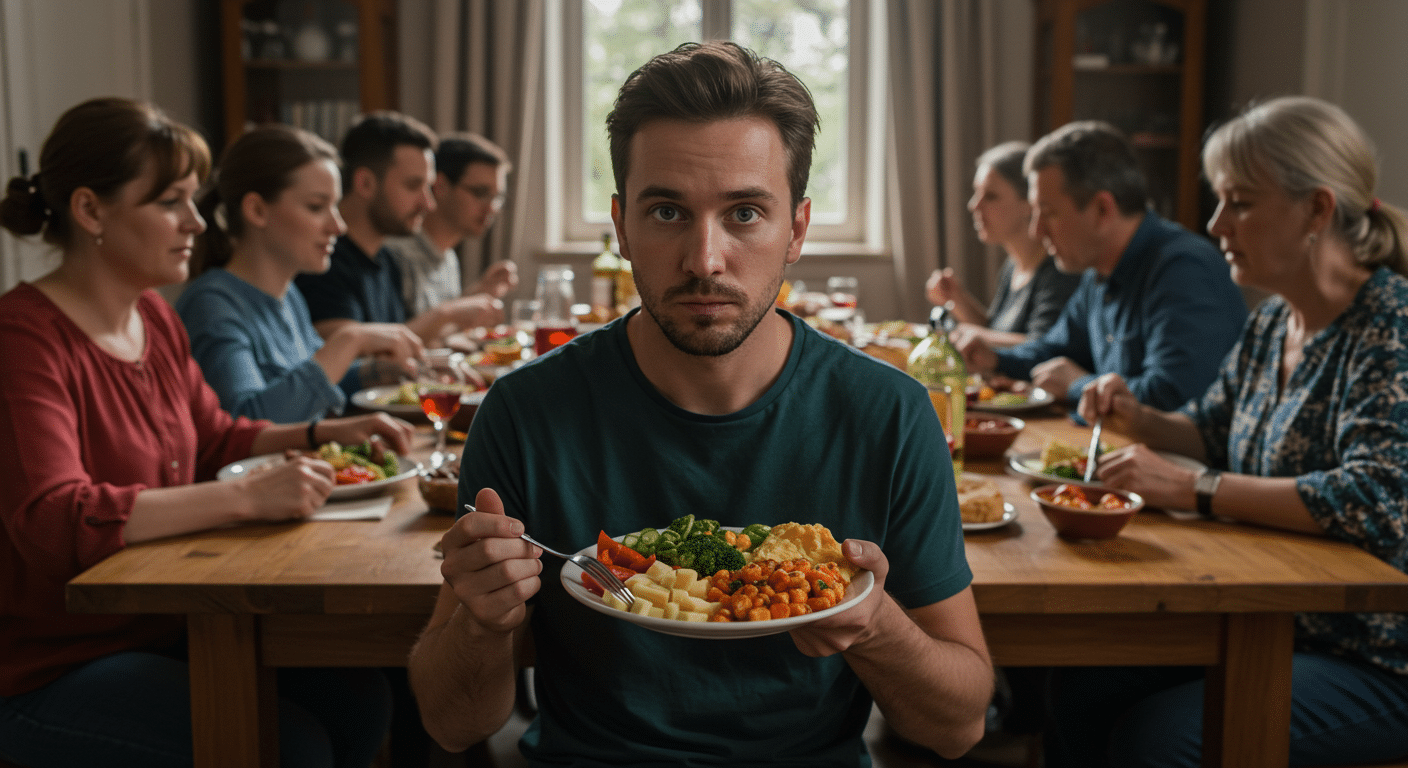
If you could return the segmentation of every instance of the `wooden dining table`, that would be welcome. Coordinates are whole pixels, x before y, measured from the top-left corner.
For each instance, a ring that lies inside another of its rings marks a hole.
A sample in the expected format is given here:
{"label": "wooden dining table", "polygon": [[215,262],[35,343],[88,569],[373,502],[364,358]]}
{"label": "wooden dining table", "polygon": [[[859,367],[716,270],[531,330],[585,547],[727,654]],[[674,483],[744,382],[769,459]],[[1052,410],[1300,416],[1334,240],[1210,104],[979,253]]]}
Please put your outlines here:
{"label": "wooden dining table", "polygon": [[[1285,768],[1288,757],[1293,616],[1298,612],[1408,612],[1408,577],[1356,547],[1322,538],[1226,522],[1176,519],[1157,510],[1140,511],[1115,539],[1075,542],[1058,537],[1029,496],[1030,481],[1007,473],[1004,460],[969,460],[966,471],[992,476],[1018,518],[1001,528],[965,533],[974,593],[995,663],[1005,666],[1186,665],[1207,667],[1204,766]],[[412,478],[394,486],[392,511],[380,521],[310,522],[228,528],[133,545],[79,575],[66,586],[70,612],[184,614],[187,621],[196,766],[268,766],[278,764],[274,669],[292,666],[400,666],[431,612],[441,580],[434,548],[452,516],[428,511]],[[1090,434],[1053,407],[1028,413],[1013,451],[1037,451],[1052,437],[1083,446]],[[430,451],[430,437],[422,433],[420,459]],[[1105,431],[1109,442],[1118,446],[1124,439]]]}

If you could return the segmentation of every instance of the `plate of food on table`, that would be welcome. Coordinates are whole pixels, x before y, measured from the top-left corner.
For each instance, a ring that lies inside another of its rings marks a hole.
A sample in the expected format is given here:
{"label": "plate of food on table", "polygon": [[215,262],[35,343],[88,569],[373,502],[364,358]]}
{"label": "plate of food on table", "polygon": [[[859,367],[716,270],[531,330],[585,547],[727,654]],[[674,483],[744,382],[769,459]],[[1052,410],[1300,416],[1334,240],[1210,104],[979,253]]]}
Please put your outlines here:
{"label": "plate of food on table", "polygon": [[[1038,483],[1070,483],[1086,485],[1083,481],[1088,460],[1087,447],[1074,445],[1052,438],[1040,451],[1008,452],[1008,470],[1012,473]],[[1158,450],[1159,455],[1169,461],[1182,467],[1198,471],[1206,468],[1201,462],[1181,455]],[[1099,450],[1102,455],[1112,448],[1102,443]],[[1091,483],[1087,485],[1099,485],[1099,483]]]}
{"label": "plate of food on table", "polygon": [[364,410],[382,411],[403,418],[412,418],[424,415],[415,383],[409,381],[399,384],[380,385],[367,388],[354,393],[350,400],[353,405]]}
{"label": "plate of food on table", "polygon": [[874,574],[849,563],[832,533],[822,525],[791,523],[724,528],[716,521],[685,515],[670,522],[669,526],[613,536],[601,531],[595,544],[577,552],[607,564],[636,596],[629,606],[609,595],[574,563],[564,563],[559,579],[572,597],[590,609],[666,634],[702,639],[738,639],[782,633],[849,610],[866,597],[874,587]]}
{"label": "plate of food on table", "polygon": [[1017,519],[1018,513],[1014,506],[1004,500],[996,483],[991,479],[969,473],[965,473],[957,482],[957,493],[962,521],[962,527],[965,532],[989,530],[1004,527]]}
{"label": "plate of food on table", "polygon": [[1027,382],[1015,381],[1003,378],[985,379],[979,375],[970,376],[967,391],[968,407],[972,409],[1000,413],[1019,412],[1032,410],[1050,405],[1055,401],[1054,395],[1042,388],[1033,386]]}
{"label": "plate of food on table", "polygon": [[217,480],[231,481],[278,466],[299,453],[328,461],[334,467],[336,484],[329,496],[330,501],[358,498],[379,494],[394,483],[416,475],[419,470],[419,465],[382,448],[379,443],[369,441],[356,446],[343,446],[336,442],[323,443],[317,451],[289,451],[256,456],[226,465],[217,472]]}

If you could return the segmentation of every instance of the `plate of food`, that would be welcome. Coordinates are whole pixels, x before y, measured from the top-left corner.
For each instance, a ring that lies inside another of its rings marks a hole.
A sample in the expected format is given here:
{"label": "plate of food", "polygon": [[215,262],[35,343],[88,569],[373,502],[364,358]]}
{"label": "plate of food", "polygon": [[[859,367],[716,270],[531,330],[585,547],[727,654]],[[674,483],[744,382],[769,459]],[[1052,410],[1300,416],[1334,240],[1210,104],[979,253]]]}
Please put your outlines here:
{"label": "plate of food", "polygon": [[[573,563],[565,563],[560,574],[561,583],[570,595],[588,608],[657,632],[696,639],[738,639],[779,634],[844,612],[859,604],[874,588],[873,572],[856,569],[845,561],[845,571],[841,571],[835,557],[843,561],[839,545],[824,527],[788,523],[771,528],[778,536],[770,546],[765,539],[757,548],[759,562],[768,559],[771,554],[804,554],[812,564],[802,588],[826,590],[829,580],[844,584],[845,574],[854,571],[840,601],[830,607],[794,616],[756,620],[710,621],[707,617],[727,608],[724,603],[728,598],[712,602],[706,599],[710,578],[700,578],[694,569],[672,567],[658,560],[644,572],[627,579],[627,584],[637,596],[635,606],[625,606],[610,598],[606,600],[583,583],[583,571]],[[610,537],[613,549],[629,538],[641,536],[644,532]],[[594,545],[576,552],[596,559],[600,545]],[[727,531],[736,535],[749,529],[722,527],[715,530],[722,539]],[[652,529],[662,536],[676,526],[677,520],[670,528]],[[683,585],[673,580],[685,573]],[[684,614],[706,614],[703,618]]]}
{"label": "plate of food", "polygon": [[351,398],[352,405],[362,409],[382,411],[403,418],[425,418],[417,393],[414,382],[405,382],[398,385],[387,385],[375,386],[358,391]]}
{"label": "plate of food", "polygon": [[1040,387],[1016,386],[1009,390],[998,390],[986,385],[974,385],[970,384],[968,388],[968,407],[972,409],[998,413],[1008,413],[1028,411],[1047,406],[1056,400],[1050,392]]}
{"label": "plate of food", "polygon": [[995,481],[972,473],[965,473],[956,485],[963,531],[981,531],[1002,527],[1014,521],[1018,516],[1018,512],[1012,504],[1005,502]]}
{"label": "plate of food", "polygon": [[[1040,451],[1008,452],[1008,469],[1011,473],[1039,483],[1071,483],[1079,485],[1098,485],[1098,483],[1087,484],[1083,482],[1087,458],[1084,450],[1052,440]],[[1204,464],[1192,458],[1164,451],[1156,451],[1161,457],[1183,468],[1199,471],[1206,468]],[[1111,450],[1105,446],[1101,452]]]}
{"label": "plate of food", "polygon": [[[416,475],[420,469],[419,465],[388,451],[373,450],[368,443],[346,449],[333,441],[320,447],[316,455],[332,464],[337,472],[338,482],[329,495],[329,501],[353,499],[376,495],[395,483]],[[252,457],[226,465],[217,472],[217,480],[232,481],[285,463],[288,459],[285,453],[272,453]],[[310,456],[314,452],[303,452]]]}

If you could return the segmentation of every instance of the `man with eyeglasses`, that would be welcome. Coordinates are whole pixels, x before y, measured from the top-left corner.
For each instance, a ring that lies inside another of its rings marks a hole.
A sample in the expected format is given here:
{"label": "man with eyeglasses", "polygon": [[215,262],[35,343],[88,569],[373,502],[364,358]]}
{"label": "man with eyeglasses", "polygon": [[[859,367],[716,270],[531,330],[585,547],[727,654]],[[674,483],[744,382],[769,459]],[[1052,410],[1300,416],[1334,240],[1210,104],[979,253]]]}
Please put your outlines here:
{"label": "man with eyeglasses", "polygon": [[425,215],[421,230],[412,236],[388,238],[385,244],[400,268],[403,294],[408,313],[413,317],[423,315],[436,307],[461,298],[487,304],[499,300],[518,284],[516,267],[512,261],[497,261],[467,290],[462,284],[460,258],[456,250],[465,239],[482,237],[504,205],[506,181],[513,164],[502,149],[482,136],[468,132],[442,135],[435,151],[436,175],[431,187],[436,207]]}

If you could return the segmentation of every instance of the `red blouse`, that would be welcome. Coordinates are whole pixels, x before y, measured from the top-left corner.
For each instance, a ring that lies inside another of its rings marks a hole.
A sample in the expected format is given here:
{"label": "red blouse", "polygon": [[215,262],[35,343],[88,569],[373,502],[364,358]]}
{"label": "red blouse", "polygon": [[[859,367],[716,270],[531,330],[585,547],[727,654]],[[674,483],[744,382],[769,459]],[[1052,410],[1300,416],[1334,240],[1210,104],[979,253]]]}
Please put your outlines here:
{"label": "red blouse", "polygon": [[67,614],[63,591],[67,581],[125,546],[124,526],[140,490],[212,480],[220,466],[250,456],[255,437],[268,423],[233,418],[222,409],[191,356],[189,342],[178,316],[158,294],[148,291],[138,299],[147,345],[139,362],[121,361],[101,349],[39,290],[22,283],[0,298],[0,451],[9,464],[0,474],[0,653],[0,697],[41,688],[78,664],[121,650],[162,646],[181,640],[181,617]]}

